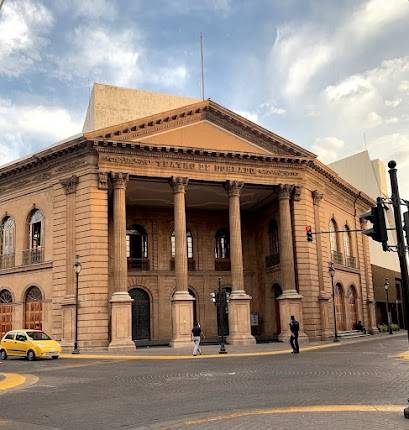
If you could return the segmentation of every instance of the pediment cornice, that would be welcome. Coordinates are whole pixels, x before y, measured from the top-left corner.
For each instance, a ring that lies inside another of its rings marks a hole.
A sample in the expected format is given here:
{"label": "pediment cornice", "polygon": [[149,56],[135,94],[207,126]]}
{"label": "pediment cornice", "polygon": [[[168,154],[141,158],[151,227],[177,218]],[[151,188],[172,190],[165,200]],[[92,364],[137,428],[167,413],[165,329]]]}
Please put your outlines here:
{"label": "pediment cornice", "polygon": [[206,120],[219,126],[236,135],[265,149],[274,155],[283,155],[303,157],[311,159],[315,159],[316,155],[254,123],[210,100],[200,102],[169,111],[110,127],[84,134],[89,139],[106,139],[118,141],[124,141],[139,140],[151,135],[174,129],[197,122]]}

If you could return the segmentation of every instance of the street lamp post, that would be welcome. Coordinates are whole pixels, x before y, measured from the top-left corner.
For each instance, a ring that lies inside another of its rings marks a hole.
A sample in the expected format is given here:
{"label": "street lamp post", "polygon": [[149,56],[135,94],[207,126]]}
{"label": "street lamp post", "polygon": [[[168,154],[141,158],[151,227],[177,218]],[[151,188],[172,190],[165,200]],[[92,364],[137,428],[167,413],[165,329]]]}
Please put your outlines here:
{"label": "street lamp post", "polygon": [[218,281],[218,290],[210,294],[212,300],[216,305],[217,313],[218,331],[220,334],[220,347],[219,354],[226,354],[227,352],[225,346],[225,316],[227,312],[228,294],[225,290],[222,290],[221,285],[221,279],[219,276]]}
{"label": "street lamp post", "polygon": [[329,268],[329,272],[331,277],[332,291],[333,305],[333,309],[334,329],[334,342],[339,342],[339,339],[337,331],[336,311],[335,306],[335,294],[334,281],[335,271],[334,264],[331,260]]}
{"label": "street lamp post", "polygon": [[74,265],[74,271],[76,275],[76,291],[75,312],[75,333],[74,348],[72,352],[72,354],[79,354],[80,352],[78,348],[78,305],[79,283],[79,275],[81,271],[82,267],[79,259],[79,255],[77,255],[76,258]]}
{"label": "street lamp post", "polygon": [[389,305],[389,297],[388,293],[389,289],[389,284],[388,279],[386,279],[384,284],[384,288],[386,293],[386,299],[387,311],[388,329],[390,335],[394,333],[392,333],[391,320],[391,315]]}

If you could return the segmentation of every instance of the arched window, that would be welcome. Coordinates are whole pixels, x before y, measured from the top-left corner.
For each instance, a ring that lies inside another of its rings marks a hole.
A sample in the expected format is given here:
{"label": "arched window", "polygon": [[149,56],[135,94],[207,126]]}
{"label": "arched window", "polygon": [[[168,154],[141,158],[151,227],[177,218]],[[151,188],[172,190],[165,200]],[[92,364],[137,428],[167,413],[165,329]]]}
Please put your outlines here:
{"label": "arched window", "polygon": [[135,269],[148,270],[149,263],[148,260],[148,238],[147,233],[144,227],[140,225],[132,225],[127,228],[126,233],[127,256],[128,260],[128,267]]}
{"label": "arched window", "polygon": [[33,211],[29,220],[29,249],[35,249],[43,245],[43,227],[44,221],[42,212],[37,209]]}
{"label": "arched window", "polygon": [[44,220],[43,215],[41,211],[36,209],[31,212],[28,221],[28,249],[23,251],[23,264],[30,264],[41,263],[43,260],[44,252],[43,254],[44,240]]}
{"label": "arched window", "polygon": [[[193,257],[193,238],[191,233],[188,229],[186,233],[187,254],[188,259],[192,259]],[[175,232],[173,232],[171,238],[171,254],[172,258],[175,258],[175,248],[176,250],[175,241]]]}
{"label": "arched window", "polygon": [[279,253],[279,237],[278,228],[277,224],[275,220],[271,220],[269,224],[269,240],[270,254],[266,258],[266,267],[270,267],[275,265],[280,262]]}
{"label": "arched window", "polygon": [[35,286],[31,286],[28,290],[26,294],[25,303],[25,329],[42,329],[42,300],[43,300],[41,292],[39,288]]}
{"label": "arched window", "polygon": [[332,252],[336,252],[338,251],[337,242],[336,229],[337,231],[336,224],[336,223],[334,219],[331,219],[329,225],[329,229],[330,235],[329,233],[330,241],[330,247]]}
{"label": "arched window", "polygon": [[221,228],[216,232],[215,241],[216,239],[215,254],[215,258],[218,259],[229,259],[230,257],[230,249],[229,236],[228,229],[226,228]]}
{"label": "arched window", "polygon": [[351,256],[351,252],[350,233],[349,228],[346,224],[344,227],[344,229],[345,231],[343,235],[344,255],[347,257]]}
{"label": "arched window", "polygon": [[15,262],[14,256],[15,254],[15,223],[13,218],[6,216],[0,226],[0,268],[4,268],[13,267]]}

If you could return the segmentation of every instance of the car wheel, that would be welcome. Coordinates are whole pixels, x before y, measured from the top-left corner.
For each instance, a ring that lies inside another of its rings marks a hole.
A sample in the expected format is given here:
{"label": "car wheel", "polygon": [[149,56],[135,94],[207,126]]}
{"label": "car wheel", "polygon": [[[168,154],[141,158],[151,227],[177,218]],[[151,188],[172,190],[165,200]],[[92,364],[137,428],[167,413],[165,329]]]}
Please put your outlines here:
{"label": "car wheel", "polygon": [[53,358],[54,360],[59,358],[59,356],[52,356],[52,360]]}
{"label": "car wheel", "polygon": [[5,350],[1,350],[0,353],[0,360],[6,360],[7,358],[7,354]]}
{"label": "car wheel", "polygon": [[27,359],[30,361],[34,361],[36,358],[35,352],[33,350],[29,350],[27,353]]}

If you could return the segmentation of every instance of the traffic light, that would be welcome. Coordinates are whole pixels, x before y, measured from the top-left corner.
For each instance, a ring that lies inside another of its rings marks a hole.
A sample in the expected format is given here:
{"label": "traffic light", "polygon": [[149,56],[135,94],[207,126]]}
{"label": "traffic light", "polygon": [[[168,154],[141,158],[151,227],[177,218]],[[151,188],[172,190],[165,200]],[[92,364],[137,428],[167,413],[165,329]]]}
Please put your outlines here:
{"label": "traffic light", "polygon": [[306,237],[307,241],[313,241],[313,235],[311,226],[307,226],[305,227],[306,233]]}
{"label": "traffic light", "polygon": [[361,215],[360,218],[364,219],[371,222],[373,224],[372,228],[366,229],[361,232],[370,237],[377,242],[381,242],[383,247],[384,251],[388,250],[387,246],[388,236],[385,219],[383,204],[382,199],[378,196],[376,206],[371,208],[371,210]]}

